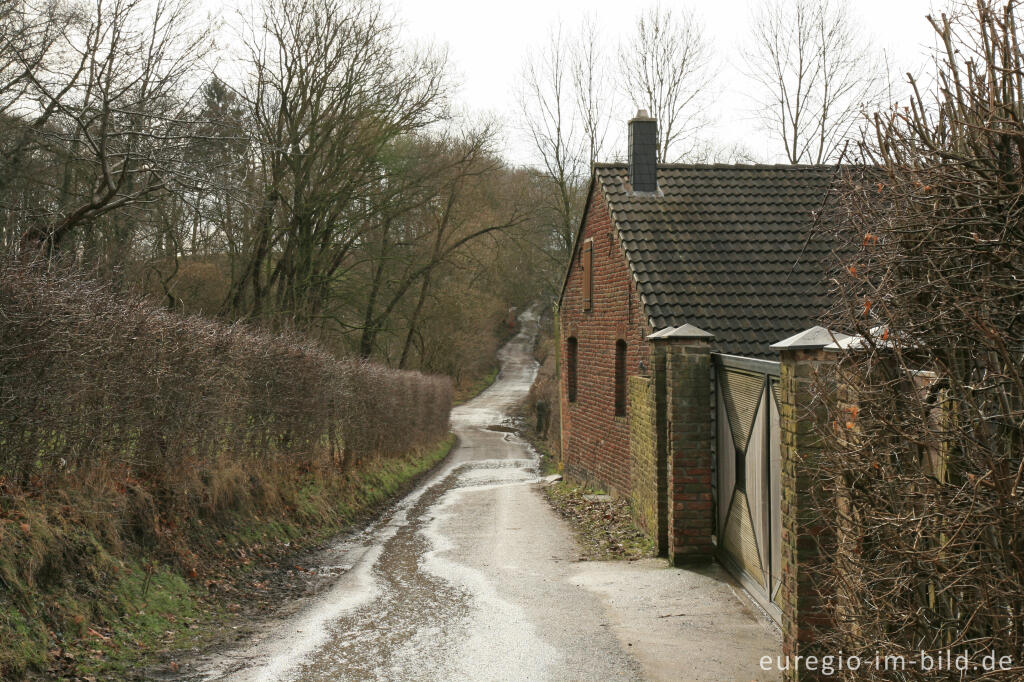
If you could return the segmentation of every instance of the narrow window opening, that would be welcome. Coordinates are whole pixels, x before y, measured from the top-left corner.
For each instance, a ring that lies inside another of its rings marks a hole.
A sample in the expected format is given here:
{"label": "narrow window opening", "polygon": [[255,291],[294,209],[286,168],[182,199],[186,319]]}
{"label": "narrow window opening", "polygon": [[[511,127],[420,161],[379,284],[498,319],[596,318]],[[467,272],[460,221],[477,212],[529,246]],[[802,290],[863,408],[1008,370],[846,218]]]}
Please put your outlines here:
{"label": "narrow window opening", "polygon": [[590,310],[592,306],[593,273],[592,272],[593,250],[593,240],[587,240],[583,246],[583,300],[583,306],[584,310]]}
{"label": "narrow window opening", "polygon": [[622,340],[616,341],[615,366],[615,416],[625,416],[626,412],[626,352],[627,348],[626,343]]}
{"label": "narrow window opening", "polygon": [[578,346],[576,337],[570,337],[567,342],[566,360],[567,364],[567,394],[569,402],[576,402],[577,396],[577,368]]}

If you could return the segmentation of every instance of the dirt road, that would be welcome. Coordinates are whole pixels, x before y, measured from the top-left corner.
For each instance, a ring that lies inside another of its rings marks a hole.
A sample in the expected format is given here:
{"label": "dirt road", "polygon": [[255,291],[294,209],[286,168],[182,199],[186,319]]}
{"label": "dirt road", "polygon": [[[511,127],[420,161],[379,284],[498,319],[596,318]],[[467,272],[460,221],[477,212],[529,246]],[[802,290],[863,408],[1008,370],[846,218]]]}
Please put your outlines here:
{"label": "dirt road", "polygon": [[531,351],[538,319],[529,311],[521,316],[522,332],[501,350],[502,372],[493,387],[452,413],[453,429],[461,441],[441,471],[400,502],[388,516],[327,554],[320,571],[339,575],[332,586],[246,646],[206,661],[198,679],[265,680],[510,680],[753,679],[759,655],[776,653],[777,641],[716,571],[697,573],[666,569],[662,562],[580,564],[571,532],[550,508],[539,490],[536,454],[513,434],[493,429],[526,394],[537,370]]}

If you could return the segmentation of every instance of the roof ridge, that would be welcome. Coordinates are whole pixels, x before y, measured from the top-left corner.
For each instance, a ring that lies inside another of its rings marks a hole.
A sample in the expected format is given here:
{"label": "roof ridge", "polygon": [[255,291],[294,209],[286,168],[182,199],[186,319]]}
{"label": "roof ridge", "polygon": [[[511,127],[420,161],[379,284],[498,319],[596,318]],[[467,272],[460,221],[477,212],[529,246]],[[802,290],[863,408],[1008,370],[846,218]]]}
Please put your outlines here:
{"label": "roof ridge", "polygon": [[[667,169],[779,169],[806,170],[833,170],[837,169],[837,164],[799,164],[777,163],[773,164],[765,163],[658,163],[656,167]],[[617,169],[628,168],[628,162],[595,162],[592,167],[597,168]],[[856,164],[840,164],[840,168],[848,168],[861,167]]]}

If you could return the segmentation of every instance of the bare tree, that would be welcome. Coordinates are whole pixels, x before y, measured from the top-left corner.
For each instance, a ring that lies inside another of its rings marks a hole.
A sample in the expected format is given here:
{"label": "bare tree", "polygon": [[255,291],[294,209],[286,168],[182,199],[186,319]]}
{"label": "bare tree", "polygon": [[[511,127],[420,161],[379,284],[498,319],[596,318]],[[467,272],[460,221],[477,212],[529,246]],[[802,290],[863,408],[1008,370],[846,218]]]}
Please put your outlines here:
{"label": "bare tree", "polygon": [[[582,186],[587,170],[587,144],[576,108],[578,101],[574,92],[573,71],[574,60],[563,27],[558,25],[551,30],[546,44],[526,61],[518,96],[523,127],[546,174],[554,186],[553,203],[550,207],[553,218],[553,227],[564,254],[571,249],[582,206]],[[580,59],[576,63],[583,64],[585,60]]]}
{"label": "bare tree", "polygon": [[398,365],[405,368],[426,298],[442,269],[472,242],[518,227],[528,210],[521,202],[507,201],[495,209],[495,195],[502,196],[502,165],[490,151],[493,129],[486,124],[480,128],[449,134],[436,139],[415,140],[403,154],[401,175],[408,195],[422,197],[419,202],[403,201],[404,211],[390,213],[375,231],[366,235],[366,281],[355,280],[361,323],[358,350],[366,358],[374,352],[380,334],[393,322],[400,305],[416,291],[416,304],[406,320],[407,331]]}
{"label": "bare tree", "polygon": [[610,121],[615,85],[611,82],[608,56],[601,48],[603,41],[594,17],[588,15],[582,22],[579,33],[570,45],[570,59],[576,109],[583,135],[586,142],[589,167],[602,158]]}
{"label": "bare tree", "polygon": [[[0,114],[14,130],[7,134],[0,163],[0,191],[4,188],[18,169],[27,149],[33,142],[32,132],[38,130],[47,124],[56,111],[60,99],[75,81],[70,80],[60,92],[42,107],[36,107],[31,97],[33,76],[61,56],[55,54],[62,38],[75,22],[80,20],[75,10],[58,3],[47,2],[40,5],[17,0],[0,0]],[[80,58],[77,62],[76,76],[84,69],[85,63]]]}
{"label": "bare tree", "polygon": [[381,158],[397,139],[423,130],[447,116],[445,55],[434,51],[410,52],[399,45],[397,28],[379,2],[356,0],[269,0],[261,6],[262,15],[244,37],[250,73],[243,94],[255,132],[261,186],[254,197],[249,242],[224,306],[226,311],[257,318],[269,313],[275,321],[307,327],[314,320],[323,320],[323,307],[350,265],[350,255],[367,230],[388,224],[402,200],[421,201],[421,196],[402,194],[407,187],[389,174]]}
{"label": "bare tree", "polygon": [[58,200],[38,209],[34,220],[25,222],[22,245],[41,244],[56,249],[81,225],[90,224],[108,213],[145,202],[187,180],[190,166],[183,152],[192,135],[193,79],[212,44],[209,29],[195,27],[192,5],[186,0],[115,0],[109,4],[98,2],[63,30],[50,49],[51,58],[23,63],[24,88],[19,101],[33,112],[43,112],[25,119],[26,129],[62,164],[64,172],[33,179],[36,183],[51,184]]}
{"label": "bare tree", "polygon": [[864,108],[876,104],[883,90],[884,71],[871,45],[849,14],[845,4],[831,0],[771,0],[755,15],[752,39],[743,53],[750,74],[764,89],[765,99],[759,113],[764,126],[781,142],[789,163],[822,163],[834,159],[855,131],[856,125]]}
{"label": "bare tree", "polygon": [[664,161],[685,156],[689,150],[678,153],[674,151],[678,144],[696,131],[702,121],[693,109],[711,83],[711,49],[704,37],[704,30],[692,11],[667,9],[658,5],[640,14],[631,40],[620,48],[620,61],[622,86],[635,107],[645,109],[659,122],[659,158]]}
{"label": "bare tree", "polygon": [[701,137],[696,139],[686,155],[687,163],[706,164],[721,164],[758,163],[759,159],[751,150],[741,143],[737,142],[727,143],[721,143],[716,140]]}

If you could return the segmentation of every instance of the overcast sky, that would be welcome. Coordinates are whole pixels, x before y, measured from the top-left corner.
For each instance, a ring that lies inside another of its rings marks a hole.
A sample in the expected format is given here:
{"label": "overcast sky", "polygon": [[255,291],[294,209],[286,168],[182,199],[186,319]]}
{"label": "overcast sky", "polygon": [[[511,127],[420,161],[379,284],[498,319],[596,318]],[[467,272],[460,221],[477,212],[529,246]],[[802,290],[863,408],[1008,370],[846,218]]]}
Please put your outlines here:
{"label": "overcast sky", "polygon": [[[478,0],[390,0],[409,40],[436,42],[448,46],[450,64],[460,83],[456,104],[472,112],[496,115],[505,122],[502,152],[514,163],[530,163],[533,159],[528,146],[514,128],[517,105],[514,93],[525,59],[532,49],[543,43],[551,27],[560,19],[566,28],[574,29],[585,12],[593,15],[613,54],[632,29],[639,13],[654,1],[602,0],[517,0],[513,2],[482,2]],[[721,94],[707,113],[715,125],[708,135],[723,144],[740,143],[762,161],[781,161],[777,145],[768,139],[753,116],[752,83],[743,73],[737,51],[748,35],[752,8],[758,5],[757,0],[663,0],[663,7],[692,7],[705,26],[720,62],[718,83]],[[850,10],[870,38],[885,51],[895,74],[924,68],[926,50],[935,43],[925,16],[934,7],[940,10],[947,5],[943,0],[848,0]],[[621,132],[634,110],[625,103],[618,102],[612,124]],[[624,145],[621,134],[612,145]]]}

